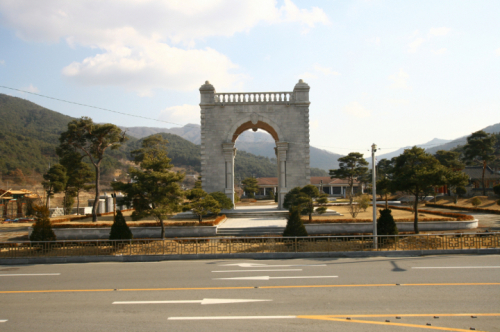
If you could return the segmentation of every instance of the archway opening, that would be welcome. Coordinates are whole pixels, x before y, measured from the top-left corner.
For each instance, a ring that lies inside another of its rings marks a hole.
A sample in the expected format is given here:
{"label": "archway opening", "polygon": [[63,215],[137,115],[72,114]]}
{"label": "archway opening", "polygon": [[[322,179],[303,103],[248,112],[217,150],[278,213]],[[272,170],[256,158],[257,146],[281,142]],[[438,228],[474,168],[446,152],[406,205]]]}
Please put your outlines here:
{"label": "archway opening", "polygon": [[251,198],[243,192],[243,187],[242,182],[248,178],[255,178],[258,183],[258,190],[254,192],[255,198],[270,208],[276,208],[277,204],[274,201],[277,196],[279,187],[278,180],[278,163],[275,148],[279,138],[276,130],[265,122],[259,121],[255,124],[249,121],[241,125],[233,134],[232,141],[235,145],[237,152],[234,161],[234,177],[235,191],[240,198]]}

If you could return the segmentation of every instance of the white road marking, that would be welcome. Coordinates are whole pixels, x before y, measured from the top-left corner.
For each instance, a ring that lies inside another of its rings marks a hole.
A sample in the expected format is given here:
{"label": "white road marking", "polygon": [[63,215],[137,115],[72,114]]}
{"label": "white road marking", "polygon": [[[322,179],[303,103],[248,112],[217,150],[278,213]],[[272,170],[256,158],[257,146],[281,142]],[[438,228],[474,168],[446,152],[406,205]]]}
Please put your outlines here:
{"label": "white road marking", "polygon": [[261,299],[205,299],[201,300],[191,300],[169,301],[116,301],[111,304],[175,304],[196,303],[200,303],[201,305],[216,304],[240,303],[255,302],[273,301],[271,300]]}
{"label": "white road marking", "polygon": [[268,272],[285,271],[302,271],[302,269],[271,269],[269,270],[232,270],[214,271],[211,272]]}
{"label": "white road marking", "polygon": [[0,323],[4,323],[8,321],[9,320],[0,320]]}
{"label": "white road marking", "polygon": [[219,265],[222,266],[231,266],[248,267],[294,267],[313,266],[326,266],[325,264],[317,265],[269,265],[265,264],[249,263],[234,263],[236,264],[231,264]]}
{"label": "white road marking", "polygon": [[168,317],[168,320],[228,320],[249,319],[294,319],[297,317],[295,316],[210,316],[206,317]]}
{"label": "white road marking", "polygon": [[456,267],[412,267],[412,269],[467,269],[484,268],[500,268],[500,266],[458,266]]}
{"label": "white road marking", "polygon": [[253,277],[243,277],[223,278],[213,278],[213,280],[262,280],[281,279],[303,279],[324,278],[336,278],[339,276],[300,276],[280,277],[260,276],[257,276]]}
{"label": "white road marking", "polygon": [[0,274],[0,277],[11,276],[49,276],[60,275],[60,273],[47,273],[45,274]]}

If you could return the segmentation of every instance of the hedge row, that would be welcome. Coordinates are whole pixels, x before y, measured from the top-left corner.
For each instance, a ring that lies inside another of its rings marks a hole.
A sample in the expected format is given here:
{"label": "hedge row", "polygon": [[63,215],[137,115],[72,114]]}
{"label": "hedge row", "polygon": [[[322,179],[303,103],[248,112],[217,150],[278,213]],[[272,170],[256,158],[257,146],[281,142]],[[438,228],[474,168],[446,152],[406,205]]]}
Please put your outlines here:
{"label": "hedge row", "polygon": [[[314,220],[310,222],[309,221],[308,219],[304,219],[302,220],[304,224],[312,224],[335,223],[354,223],[369,222],[373,222],[373,220],[371,219],[332,219]],[[425,217],[427,218],[419,218],[419,222],[423,222],[446,221],[457,221],[457,219],[455,218],[444,218],[437,220],[435,218],[431,218]],[[412,218],[406,218],[402,219],[395,219],[395,222],[412,222],[415,220]]]}
{"label": "hedge row", "polygon": [[[476,219],[473,216],[456,213],[444,212],[421,209],[417,209],[419,213],[426,213],[443,216],[451,217],[455,219],[457,220],[455,221],[467,221]],[[412,211],[412,208],[408,207],[390,206],[388,207],[391,209],[397,209],[401,210]]]}
{"label": "hedge row", "polygon": [[[226,215],[220,215],[215,220],[211,221],[205,221],[200,223],[198,222],[183,222],[165,223],[165,226],[169,227],[174,226],[174,227],[179,226],[215,226],[219,224],[226,219]],[[52,226],[54,228],[102,228],[111,227],[113,223],[100,223],[96,224],[92,223],[80,224],[61,224],[59,223]],[[159,222],[141,222],[137,223],[127,223],[129,227],[157,227],[161,226]]]}
{"label": "hedge row", "polygon": [[453,206],[441,204],[427,203],[426,206],[443,208],[459,210],[465,210],[477,212],[485,212],[495,214],[500,214],[500,210],[494,209],[481,208],[469,207],[457,206]]}

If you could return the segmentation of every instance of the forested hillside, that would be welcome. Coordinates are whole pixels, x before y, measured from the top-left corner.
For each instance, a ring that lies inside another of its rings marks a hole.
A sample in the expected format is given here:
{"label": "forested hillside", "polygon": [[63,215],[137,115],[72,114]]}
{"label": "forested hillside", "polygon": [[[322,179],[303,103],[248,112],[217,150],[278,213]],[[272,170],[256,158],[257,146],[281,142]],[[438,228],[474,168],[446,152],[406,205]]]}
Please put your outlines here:
{"label": "forested hillside", "polygon": [[[68,122],[74,118],[44,108],[25,99],[0,94],[0,177],[5,181],[22,173],[26,178],[37,174],[40,181],[40,175],[47,171],[49,163],[53,165],[59,161],[55,151],[59,143],[59,137],[62,132],[66,131]],[[201,171],[200,146],[176,135],[168,133],[160,134],[169,141],[168,152],[174,166],[181,167],[198,172]],[[262,177],[276,176],[276,161],[238,150],[235,167],[237,176],[243,178],[251,176]],[[127,134],[128,139],[119,150],[107,150],[106,156],[101,165],[102,181],[110,181],[114,176],[115,171],[119,169],[126,172],[130,159],[130,151],[140,147],[141,141]],[[313,176],[323,172],[319,170],[312,170]],[[199,131],[198,127],[193,129]]]}

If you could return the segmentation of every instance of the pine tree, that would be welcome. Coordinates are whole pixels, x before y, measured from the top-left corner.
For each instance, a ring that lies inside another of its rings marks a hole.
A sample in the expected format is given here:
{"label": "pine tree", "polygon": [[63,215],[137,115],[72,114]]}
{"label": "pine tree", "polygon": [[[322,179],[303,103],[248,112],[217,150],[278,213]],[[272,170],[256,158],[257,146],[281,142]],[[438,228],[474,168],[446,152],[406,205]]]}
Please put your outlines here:
{"label": "pine tree", "polygon": [[283,236],[308,236],[307,230],[306,229],[301,219],[300,214],[300,209],[299,207],[296,207],[292,208],[290,213],[287,219],[287,224],[283,234]]}
{"label": "pine tree", "polygon": [[390,209],[382,209],[384,210],[380,210],[380,216],[377,221],[377,234],[380,235],[397,235],[398,233],[398,229],[393,217]]}
{"label": "pine tree", "polygon": [[111,228],[109,240],[119,240],[132,239],[133,235],[128,225],[127,225],[122,213],[121,210],[118,210],[114,219],[114,222]]}
{"label": "pine tree", "polygon": [[32,207],[36,216],[35,218],[36,222],[33,226],[33,230],[30,236],[30,241],[56,241],[56,236],[52,229],[49,217],[49,209],[45,206],[37,205]]}

